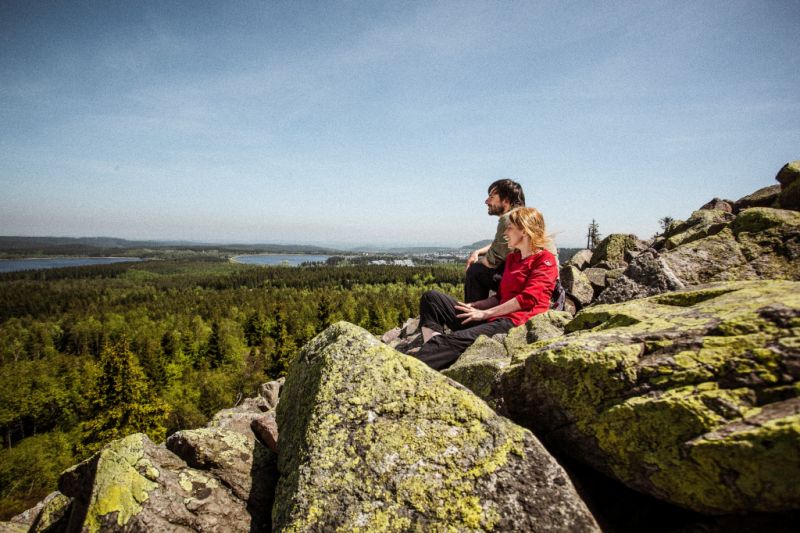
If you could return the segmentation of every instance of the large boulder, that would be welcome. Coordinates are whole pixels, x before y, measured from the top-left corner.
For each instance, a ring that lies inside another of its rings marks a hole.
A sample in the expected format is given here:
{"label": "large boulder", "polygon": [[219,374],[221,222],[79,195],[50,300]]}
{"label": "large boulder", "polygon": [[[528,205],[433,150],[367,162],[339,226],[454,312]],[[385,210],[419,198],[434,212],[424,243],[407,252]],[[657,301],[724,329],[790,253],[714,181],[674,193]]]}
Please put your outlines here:
{"label": "large boulder", "polygon": [[307,344],[289,370],[277,410],[280,433],[279,469],[281,474],[273,517],[274,529],[288,531],[378,530],[385,531],[430,530],[434,531],[523,530],[533,531],[598,530],[596,523],[576,493],[567,475],[530,433],[494,413],[485,403],[470,393],[449,385],[449,380],[412,357],[401,355],[356,326],[341,322],[331,326]]}
{"label": "large boulder", "polygon": [[503,371],[496,393],[508,416],[532,429],[553,449],[572,455],[636,489],[687,508],[710,513],[800,510],[800,335],[800,283],[789,281],[753,281],[715,284],[689,291],[670,293],[613,305],[598,305],[582,311],[566,328],[567,334],[547,342],[536,342],[525,356],[517,354],[514,361],[524,360]]}

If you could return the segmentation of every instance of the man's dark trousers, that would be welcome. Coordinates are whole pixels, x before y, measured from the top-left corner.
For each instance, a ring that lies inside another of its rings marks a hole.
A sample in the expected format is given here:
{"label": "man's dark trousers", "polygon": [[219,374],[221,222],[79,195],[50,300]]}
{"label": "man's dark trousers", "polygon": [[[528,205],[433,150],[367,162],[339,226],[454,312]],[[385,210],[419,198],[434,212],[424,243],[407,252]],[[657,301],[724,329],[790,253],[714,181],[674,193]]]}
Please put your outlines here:
{"label": "man's dark trousers", "polygon": [[504,263],[502,263],[496,268],[487,267],[479,261],[476,261],[467,269],[465,281],[465,302],[470,303],[488,298],[490,290],[497,292],[503,271]]}

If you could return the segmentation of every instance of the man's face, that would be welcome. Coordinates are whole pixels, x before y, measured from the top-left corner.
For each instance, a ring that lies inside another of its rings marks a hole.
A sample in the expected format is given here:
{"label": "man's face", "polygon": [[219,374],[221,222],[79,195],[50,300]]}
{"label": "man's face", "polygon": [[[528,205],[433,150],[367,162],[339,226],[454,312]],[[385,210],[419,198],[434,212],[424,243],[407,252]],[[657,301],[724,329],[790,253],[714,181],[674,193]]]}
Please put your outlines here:
{"label": "man's face", "polygon": [[488,214],[491,216],[499,216],[504,214],[510,208],[510,202],[507,200],[501,200],[495,189],[492,189],[485,202],[488,208]]}

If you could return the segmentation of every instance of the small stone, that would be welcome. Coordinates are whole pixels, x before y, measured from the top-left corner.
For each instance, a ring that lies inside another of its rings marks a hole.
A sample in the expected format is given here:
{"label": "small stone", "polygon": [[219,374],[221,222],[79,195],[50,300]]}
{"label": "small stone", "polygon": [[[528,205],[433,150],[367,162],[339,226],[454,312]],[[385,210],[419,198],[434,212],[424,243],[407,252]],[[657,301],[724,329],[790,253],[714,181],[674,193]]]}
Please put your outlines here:
{"label": "small stone", "polygon": [[251,427],[258,440],[268,448],[277,454],[278,450],[278,428],[275,416],[275,411],[270,411],[261,417],[254,419],[251,423]]}
{"label": "small stone", "polygon": [[267,410],[275,408],[279,402],[280,390],[286,378],[281,378],[278,380],[269,382],[261,385],[259,391],[259,395],[265,399],[269,408]]}

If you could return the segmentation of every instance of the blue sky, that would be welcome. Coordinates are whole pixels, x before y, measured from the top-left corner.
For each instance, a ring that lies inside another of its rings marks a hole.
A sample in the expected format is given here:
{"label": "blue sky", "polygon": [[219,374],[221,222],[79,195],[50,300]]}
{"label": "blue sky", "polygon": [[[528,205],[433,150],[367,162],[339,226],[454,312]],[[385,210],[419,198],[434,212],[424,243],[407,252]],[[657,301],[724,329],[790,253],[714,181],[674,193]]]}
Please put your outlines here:
{"label": "blue sky", "polygon": [[601,233],[630,232],[649,238],[664,215],[682,219],[714,196],[736,199],[771,183],[783,163],[800,158],[800,1],[485,2],[105,2],[0,0],[0,235],[45,235],[332,244],[467,244],[492,235],[496,221],[483,207],[488,183],[508,176],[523,184],[529,204],[541,209],[560,246],[579,246],[592,219],[597,220]]}

